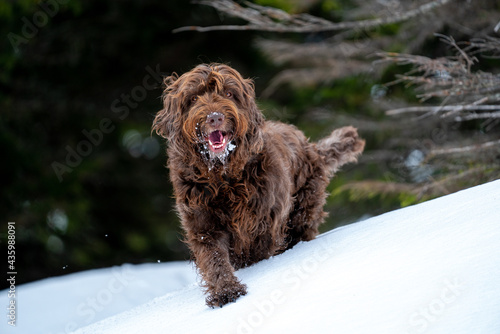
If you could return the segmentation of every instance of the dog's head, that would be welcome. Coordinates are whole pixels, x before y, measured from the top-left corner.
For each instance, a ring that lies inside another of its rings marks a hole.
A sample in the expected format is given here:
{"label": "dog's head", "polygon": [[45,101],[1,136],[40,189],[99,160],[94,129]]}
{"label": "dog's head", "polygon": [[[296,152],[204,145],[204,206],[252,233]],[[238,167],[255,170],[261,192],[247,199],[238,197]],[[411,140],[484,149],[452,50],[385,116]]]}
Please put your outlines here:
{"label": "dog's head", "polygon": [[[218,162],[225,164],[228,159],[239,151],[254,154],[262,148],[262,141],[260,129],[264,121],[263,116],[256,106],[253,82],[249,79],[245,79],[235,70],[229,66],[221,64],[202,64],[179,77],[175,74],[166,78],[164,82],[166,87],[163,96],[164,108],[157,113],[152,129],[168,140],[170,145],[176,145],[180,148],[190,150],[210,164]],[[191,153],[186,150],[185,154]]]}

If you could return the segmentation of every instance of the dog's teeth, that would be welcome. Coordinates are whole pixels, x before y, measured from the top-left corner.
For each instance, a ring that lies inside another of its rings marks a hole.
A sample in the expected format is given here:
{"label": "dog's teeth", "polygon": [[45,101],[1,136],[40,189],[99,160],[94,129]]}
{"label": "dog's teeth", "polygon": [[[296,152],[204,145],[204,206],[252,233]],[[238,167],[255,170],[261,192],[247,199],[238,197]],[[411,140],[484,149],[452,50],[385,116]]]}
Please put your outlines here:
{"label": "dog's teeth", "polygon": [[211,146],[215,149],[219,149],[223,147],[226,143],[226,138],[223,138],[223,139],[222,143],[218,144],[216,144],[211,141],[210,142]]}

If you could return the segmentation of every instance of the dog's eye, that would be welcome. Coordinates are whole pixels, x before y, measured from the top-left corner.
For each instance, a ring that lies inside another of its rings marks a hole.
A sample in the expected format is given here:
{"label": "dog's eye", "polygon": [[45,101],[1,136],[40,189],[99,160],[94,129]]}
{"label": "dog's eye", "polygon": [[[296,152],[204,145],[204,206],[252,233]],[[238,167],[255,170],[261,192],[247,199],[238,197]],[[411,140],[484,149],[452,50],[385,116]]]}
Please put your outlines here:
{"label": "dog's eye", "polygon": [[233,97],[233,93],[229,91],[227,92],[226,93],[226,97],[230,98]]}
{"label": "dog's eye", "polygon": [[199,96],[195,95],[191,97],[191,102],[193,102],[197,101],[198,97]]}

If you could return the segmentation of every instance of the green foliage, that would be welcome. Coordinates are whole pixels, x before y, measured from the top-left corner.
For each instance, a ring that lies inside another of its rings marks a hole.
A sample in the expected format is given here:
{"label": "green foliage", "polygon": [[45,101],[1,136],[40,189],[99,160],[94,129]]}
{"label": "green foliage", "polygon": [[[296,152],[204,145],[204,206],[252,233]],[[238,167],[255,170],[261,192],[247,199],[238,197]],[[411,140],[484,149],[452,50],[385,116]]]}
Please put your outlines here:
{"label": "green foliage", "polygon": [[401,25],[402,24],[387,24],[377,27],[376,32],[377,33],[383,36],[393,36],[397,35],[400,29]]}
{"label": "green foliage", "polygon": [[280,102],[298,114],[311,107],[329,105],[337,110],[341,110],[347,112],[354,112],[359,110],[366,102],[370,97],[370,89],[372,85],[371,80],[364,76],[353,76],[339,79],[328,84],[317,87],[306,87],[281,94],[285,97]]}
{"label": "green foliage", "polygon": [[255,2],[260,5],[265,6],[267,6],[281,9],[287,12],[292,13],[295,11],[297,5],[295,1],[281,0],[256,0]]}
{"label": "green foliage", "polygon": [[[395,97],[401,98],[410,103],[418,103],[419,100],[416,98],[416,94],[413,86],[406,85],[403,83],[397,83],[399,84],[391,85],[388,87],[390,96]],[[412,70],[412,65],[399,66],[395,64],[390,64],[392,65],[387,66],[381,76],[380,82],[385,83],[390,83],[395,81],[399,79],[398,75],[399,76]],[[398,52],[396,51],[390,50],[389,52]],[[397,48],[396,44],[393,48]]]}
{"label": "green foliage", "polygon": [[341,1],[333,0],[326,0],[321,2],[321,9],[325,12],[338,11],[342,9],[342,5]]}
{"label": "green foliage", "polygon": [[66,5],[67,9],[72,12],[72,14],[76,16],[80,16],[83,13],[84,9],[84,4],[85,2],[81,0],[71,0],[73,1],[69,1]]}
{"label": "green foliage", "polygon": [[11,19],[13,15],[13,7],[12,9],[13,4],[7,1],[0,1],[0,18],[7,20]]}
{"label": "green foliage", "polygon": [[37,1],[33,0],[20,0],[16,1],[2,0],[0,2],[0,16],[2,19],[11,21],[16,18],[17,13],[21,13],[26,14],[32,11],[36,7]]}
{"label": "green foliage", "polygon": [[333,104],[336,108],[344,110],[348,112],[354,112],[359,110],[366,102],[370,96],[370,89],[373,83],[364,76],[352,76],[336,80],[331,86],[322,88],[319,92],[319,96],[317,97],[315,102]]}
{"label": "green foliage", "polygon": [[419,200],[417,196],[417,195],[410,193],[403,193],[403,192],[399,194],[399,199],[400,205],[401,207],[405,207],[423,202],[423,200]]}
{"label": "green foliage", "polygon": [[291,0],[256,0],[255,3],[260,4],[258,5],[272,7],[281,9],[289,13],[296,13],[300,11],[301,5],[300,1]]}

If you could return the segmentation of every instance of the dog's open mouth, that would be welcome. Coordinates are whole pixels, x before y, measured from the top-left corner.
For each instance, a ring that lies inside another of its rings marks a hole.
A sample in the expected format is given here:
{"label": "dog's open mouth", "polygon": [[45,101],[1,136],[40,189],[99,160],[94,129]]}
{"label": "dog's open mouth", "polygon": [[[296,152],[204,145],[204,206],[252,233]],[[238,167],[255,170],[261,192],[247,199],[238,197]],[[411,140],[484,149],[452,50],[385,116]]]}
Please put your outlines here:
{"label": "dog's open mouth", "polygon": [[208,137],[207,139],[209,146],[209,148],[212,152],[217,153],[223,152],[230,141],[231,140],[230,135],[231,134],[218,130],[214,130],[216,131],[211,132]]}

